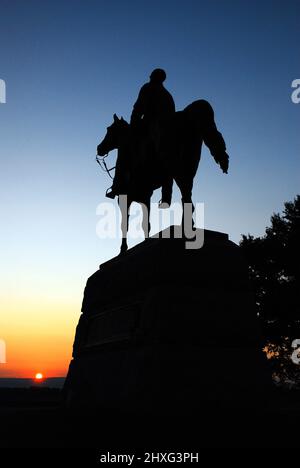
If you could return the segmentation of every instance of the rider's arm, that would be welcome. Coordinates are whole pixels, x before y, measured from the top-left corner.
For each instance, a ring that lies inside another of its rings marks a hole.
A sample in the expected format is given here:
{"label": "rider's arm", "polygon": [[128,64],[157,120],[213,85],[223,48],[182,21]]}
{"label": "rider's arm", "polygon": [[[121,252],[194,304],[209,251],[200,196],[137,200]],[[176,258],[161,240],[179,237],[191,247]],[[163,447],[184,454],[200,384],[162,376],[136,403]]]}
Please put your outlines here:
{"label": "rider's arm", "polygon": [[146,97],[147,95],[147,84],[142,87],[140,91],[136,102],[135,102],[131,116],[130,123],[133,124],[137,122],[141,119],[144,114]]}

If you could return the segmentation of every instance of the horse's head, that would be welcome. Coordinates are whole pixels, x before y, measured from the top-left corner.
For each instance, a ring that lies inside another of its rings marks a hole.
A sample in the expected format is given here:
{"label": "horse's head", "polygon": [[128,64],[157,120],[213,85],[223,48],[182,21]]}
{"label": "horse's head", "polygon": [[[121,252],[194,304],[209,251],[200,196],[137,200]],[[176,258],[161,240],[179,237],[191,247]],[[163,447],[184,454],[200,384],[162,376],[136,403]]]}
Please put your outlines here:
{"label": "horse's head", "polygon": [[119,119],[115,113],[113,117],[114,120],[112,124],[107,128],[107,132],[102,142],[98,145],[97,149],[97,153],[99,156],[103,156],[114,149],[118,149],[122,143],[124,139],[124,131],[128,129],[129,125],[123,118]]}

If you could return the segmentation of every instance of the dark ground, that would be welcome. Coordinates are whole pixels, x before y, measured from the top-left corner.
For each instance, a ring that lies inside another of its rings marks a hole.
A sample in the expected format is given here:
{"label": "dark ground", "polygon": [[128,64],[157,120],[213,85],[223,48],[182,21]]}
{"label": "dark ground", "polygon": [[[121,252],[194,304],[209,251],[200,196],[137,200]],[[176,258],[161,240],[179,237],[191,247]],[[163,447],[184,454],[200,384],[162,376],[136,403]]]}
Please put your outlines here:
{"label": "dark ground", "polygon": [[39,388],[29,389],[0,389],[0,448],[74,448],[109,449],[117,452],[136,449],[155,450],[170,449],[178,451],[189,448],[194,451],[207,447],[266,447],[300,447],[300,440],[298,430],[300,422],[300,391],[276,391],[268,408],[255,411],[240,410],[235,412],[222,410],[203,404],[203,411],[181,413],[174,411],[172,415],[161,411],[156,414],[144,413],[137,414],[116,412],[76,411],[66,410],[63,405],[61,391],[57,389]]}

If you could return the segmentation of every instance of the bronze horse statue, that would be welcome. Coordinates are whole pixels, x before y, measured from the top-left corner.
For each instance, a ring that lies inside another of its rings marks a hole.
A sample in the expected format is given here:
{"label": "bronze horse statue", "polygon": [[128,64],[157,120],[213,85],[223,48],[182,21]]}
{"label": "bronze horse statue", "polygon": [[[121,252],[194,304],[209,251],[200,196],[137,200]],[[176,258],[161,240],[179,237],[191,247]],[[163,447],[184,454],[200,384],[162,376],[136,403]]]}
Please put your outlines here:
{"label": "bronze horse statue", "polygon": [[200,161],[202,144],[205,143],[213,157],[224,173],[228,172],[229,157],[226,151],[226,146],[221,133],[217,129],[214,119],[214,113],[210,104],[204,100],[196,100],[182,111],[177,112],[166,122],[160,127],[155,147],[148,145],[131,127],[123,118],[119,119],[114,113],[114,120],[111,126],[107,128],[107,134],[97,148],[98,156],[104,156],[114,149],[118,149],[117,163],[120,181],[118,197],[122,218],[121,228],[122,232],[122,238],[121,253],[127,250],[128,215],[130,206],[133,201],[141,203],[143,211],[143,220],[142,225],[146,238],[149,233],[150,200],[154,190],[163,186],[164,181],[168,178],[175,181],[181,193],[183,208],[187,204],[192,204],[192,194],[193,182]]}

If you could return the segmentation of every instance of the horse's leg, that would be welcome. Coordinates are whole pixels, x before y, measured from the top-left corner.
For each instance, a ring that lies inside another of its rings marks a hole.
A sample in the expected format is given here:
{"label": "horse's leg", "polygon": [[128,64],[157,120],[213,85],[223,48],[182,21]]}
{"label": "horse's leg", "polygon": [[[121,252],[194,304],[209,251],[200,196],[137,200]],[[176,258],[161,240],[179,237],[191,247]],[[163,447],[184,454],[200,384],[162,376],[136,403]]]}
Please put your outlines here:
{"label": "horse's leg", "polygon": [[126,252],[128,248],[127,239],[128,226],[129,216],[129,209],[131,204],[131,200],[128,199],[127,195],[120,195],[118,198],[118,203],[120,208],[121,214],[121,223],[122,241],[120,251],[120,253]]}
{"label": "horse's leg", "polygon": [[191,227],[192,230],[194,227],[193,211],[194,213],[194,206],[192,200],[193,177],[188,177],[184,178],[179,178],[176,182],[179,188],[181,193],[182,207],[182,225],[185,231]]}
{"label": "horse's leg", "polygon": [[143,217],[142,222],[142,228],[144,232],[145,238],[145,239],[149,237],[150,229],[150,204],[151,196],[148,196],[150,197],[146,199],[144,203],[141,204],[142,208]]}
{"label": "horse's leg", "polygon": [[170,175],[165,175],[163,179],[162,185],[161,196],[161,200],[159,203],[159,208],[169,208],[171,204],[172,199],[173,181],[173,177]]}

